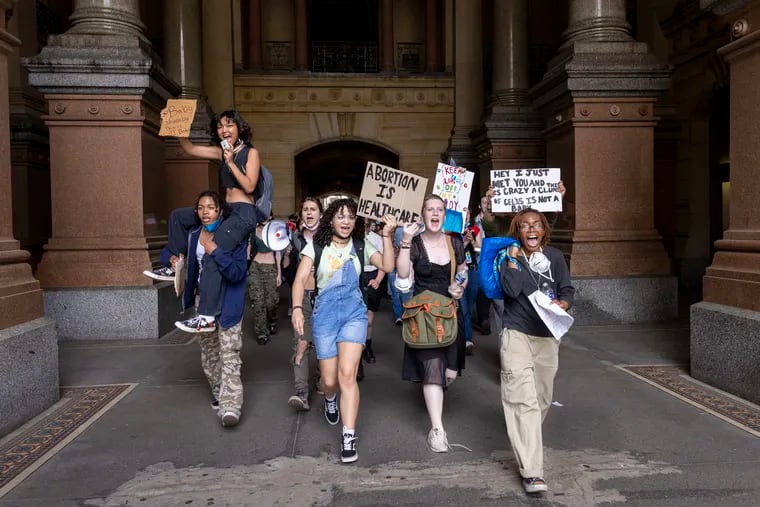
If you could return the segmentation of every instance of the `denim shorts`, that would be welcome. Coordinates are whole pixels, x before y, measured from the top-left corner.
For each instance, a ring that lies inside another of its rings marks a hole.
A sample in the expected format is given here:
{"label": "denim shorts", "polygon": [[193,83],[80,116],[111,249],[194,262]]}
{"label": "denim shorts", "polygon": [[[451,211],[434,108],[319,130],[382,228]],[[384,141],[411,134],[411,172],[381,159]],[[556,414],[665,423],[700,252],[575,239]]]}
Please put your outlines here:
{"label": "denim shorts", "polygon": [[317,359],[324,360],[338,356],[338,343],[343,342],[355,343],[363,345],[366,343],[367,327],[367,310],[360,291],[357,286],[351,291],[330,291],[318,294],[312,316],[312,328],[313,338]]}

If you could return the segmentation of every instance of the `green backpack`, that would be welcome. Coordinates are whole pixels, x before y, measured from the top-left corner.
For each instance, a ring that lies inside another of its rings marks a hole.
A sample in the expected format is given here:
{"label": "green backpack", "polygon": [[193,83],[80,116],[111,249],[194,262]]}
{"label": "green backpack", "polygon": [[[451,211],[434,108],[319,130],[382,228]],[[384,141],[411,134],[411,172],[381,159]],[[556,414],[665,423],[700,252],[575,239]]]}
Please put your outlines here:
{"label": "green backpack", "polygon": [[[454,299],[429,290],[426,290],[414,296],[408,302],[403,303],[404,311],[402,317],[402,338],[407,345],[412,348],[436,348],[448,346],[455,342],[458,334],[457,309]],[[454,252],[450,237],[446,236],[451,262],[451,283],[453,283],[456,263]]]}

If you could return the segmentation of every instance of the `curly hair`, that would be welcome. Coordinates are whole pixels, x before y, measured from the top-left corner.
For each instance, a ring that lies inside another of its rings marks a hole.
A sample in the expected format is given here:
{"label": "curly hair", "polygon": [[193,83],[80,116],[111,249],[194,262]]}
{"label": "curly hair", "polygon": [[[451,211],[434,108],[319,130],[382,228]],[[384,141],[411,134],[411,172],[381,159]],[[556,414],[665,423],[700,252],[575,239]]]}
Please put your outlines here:
{"label": "curly hair", "polygon": [[543,213],[532,208],[525,208],[515,214],[510,224],[508,235],[519,240],[520,236],[520,225],[523,217],[530,212],[538,215],[543,226],[544,234],[540,246],[547,246],[550,242],[550,237],[551,229],[547,219]]}
{"label": "curly hair", "polygon": [[[313,241],[323,249],[331,243],[334,232],[332,226],[332,221],[335,215],[345,208],[348,213],[356,216],[357,204],[353,199],[347,198],[343,199],[338,199],[332,202],[321,217],[318,229],[314,235]],[[357,216],[351,238],[363,241],[365,233],[364,218]]]}
{"label": "curly hair", "polygon": [[210,197],[219,211],[221,216],[225,218],[229,216],[231,210],[227,202],[223,200],[217,192],[213,190],[204,190],[197,197],[195,205],[195,209],[197,210],[200,200],[204,197]]}
{"label": "curly hair", "polygon": [[238,129],[238,137],[244,144],[251,144],[253,134],[252,129],[249,125],[236,110],[226,110],[214,115],[210,121],[209,126],[209,133],[214,143],[221,146],[221,139],[218,134],[217,128],[222,118],[226,118],[235,123]]}

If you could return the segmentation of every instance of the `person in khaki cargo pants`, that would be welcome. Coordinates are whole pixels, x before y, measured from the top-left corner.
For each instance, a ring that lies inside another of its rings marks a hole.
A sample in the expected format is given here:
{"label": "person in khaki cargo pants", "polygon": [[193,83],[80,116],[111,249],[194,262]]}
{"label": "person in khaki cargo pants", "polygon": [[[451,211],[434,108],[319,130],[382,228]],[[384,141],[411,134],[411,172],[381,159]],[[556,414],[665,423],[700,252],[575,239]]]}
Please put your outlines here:
{"label": "person in khaki cargo pants", "polygon": [[549,223],[543,214],[529,208],[518,212],[511,221],[509,236],[519,238],[522,247],[512,247],[500,270],[500,280],[504,294],[503,329],[501,333],[501,397],[509,439],[518,464],[523,486],[527,493],[539,493],[549,490],[544,478],[542,424],[548,412],[552,399],[554,378],[558,368],[559,340],[554,337],[531,304],[528,296],[539,290],[549,297],[552,303],[567,311],[573,303],[575,288],[571,285],[569,270],[561,250],[548,246],[550,231]]}

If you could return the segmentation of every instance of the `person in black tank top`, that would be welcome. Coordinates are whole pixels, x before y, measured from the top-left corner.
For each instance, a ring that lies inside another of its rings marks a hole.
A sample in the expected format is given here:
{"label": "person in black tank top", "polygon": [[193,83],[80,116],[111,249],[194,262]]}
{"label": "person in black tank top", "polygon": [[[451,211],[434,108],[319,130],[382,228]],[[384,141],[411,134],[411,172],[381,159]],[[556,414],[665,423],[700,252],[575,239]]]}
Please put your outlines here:
{"label": "person in black tank top", "polygon": [[[247,240],[259,221],[265,218],[260,216],[251,195],[254,191],[260,174],[259,152],[251,146],[251,128],[235,110],[228,110],[214,116],[210,124],[210,133],[214,144],[210,146],[195,145],[188,138],[179,138],[180,145],[187,154],[200,158],[222,161],[220,172],[220,182],[225,191],[225,199],[232,213],[217,228],[214,239],[220,250],[230,252]],[[205,268],[200,283],[200,301],[197,317],[174,323],[179,328],[188,332],[210,332],[216,329],[216,317],[221,312],[222,298],[222,278],[212,252],[204,262]],[[187,256],[187,232],[198,225],[193,208],[182,208],[173,211],[169,216],[168,246],[175,256]],[[148,276],[158,279],[173,279],[173,273],[164,267],[166,277],[161,278],[154,272],[145,272]]]}
{"label": "person in black tank top", "polygon": [[[399,278],[406,279],[414,272],[414,294],[427,290],[458,299],[462,297],[466,283],[462,286],[451,287],[451,261],[457,265],[455,271],[462,271],[466,268],[463,243],[460,238],[452,237],[452,243],[455,259],[451,258],[446,241],[446,236],[442,229],[446,211],[443,199],[439,196],[431,194],[424,198],[422,213],[425,231],[415,236],[419,229],[416,223],[405,225],[396,266]],[[428,435],[428,445],[433,452],[447,452],[450,448],[442,421],[445,390],[464,368],[465,348],[460,308],[457,317],[459,323],[457,340],[449,346],[429,349],[414,349],[405,345],[402,372],[402,379],[423,384],[423,395],[432,427]]]}

